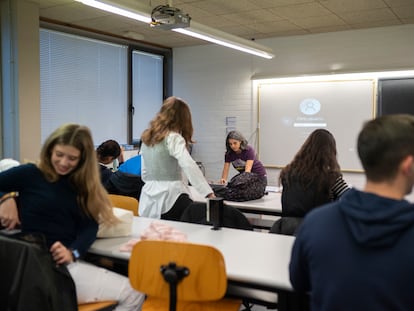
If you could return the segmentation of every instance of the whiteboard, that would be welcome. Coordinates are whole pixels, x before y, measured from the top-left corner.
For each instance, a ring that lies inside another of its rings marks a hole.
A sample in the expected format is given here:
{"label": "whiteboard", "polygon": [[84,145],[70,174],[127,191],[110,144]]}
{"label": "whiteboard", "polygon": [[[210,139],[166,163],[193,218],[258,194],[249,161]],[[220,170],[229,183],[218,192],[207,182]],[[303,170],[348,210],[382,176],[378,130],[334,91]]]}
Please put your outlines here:
{"label": "whiteboard", "polygon": [[258,97],[258,153],[260,159],[266,167],[284,167],[290,162],[310,133],[318,128],[325,128],[333,134],[336,140],[339,163],[343,171],[363,171],[357,154],[356,143],[358,134],[364,122],[373,118],[375,109],[375,79],[362,79],[360,80],[323,81],[278,83],[259,83],[257,91]]}

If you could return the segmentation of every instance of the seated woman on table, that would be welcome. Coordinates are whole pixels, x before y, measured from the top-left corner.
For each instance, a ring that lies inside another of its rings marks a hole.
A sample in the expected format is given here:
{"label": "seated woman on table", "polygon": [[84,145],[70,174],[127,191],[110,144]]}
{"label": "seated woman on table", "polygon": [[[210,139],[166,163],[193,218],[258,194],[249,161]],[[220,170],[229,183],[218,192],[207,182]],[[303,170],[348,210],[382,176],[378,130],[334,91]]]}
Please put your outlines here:
{"label": "seated woman on table", "polygon": [[[230,131],[227,136],[225,142],[226,148],[225,157],[225,161],[220,182],[222,184],[227,184],[230,167],[231,164],[239,173],[230,181],[235,183],[239,187],[244,186],[240,194],[236,193],[232,194],[222,193],[223,197],[228,200],[238,201],[261,198],[265,193],[267,182],[267,175],[266,170],[261,162],[257,159],[255,150],[248,143],[245,137],[238,131]],[[231,182],[228,186],[232,186]]]}
{"label": "seated woman on table", "polygon": [[[317,129],[311,133],[293,159],[286,167],[281,170],[278,183],[282,185],[282,221],[291,221],[293,225],[289,230],[292,234],[297,228],[304,216],[311,210],[331,201],[339,199],[349,188],[342,176],[337,158],[336,142],[334,136],[328,131],[324,129]],[[285,223],[285,228],[289,225]],[[273,227],[271,231],[276,230]]]}
{"label": "seated woman on table", "polygon": [[193,202],[190,196],[190,191],[188,187],[188,180],[203,197],[212,198],[216,197],[198,166],[189,153],[188,146],[192,142],[193,129],[190,108],[182,99],[175,97],[169,97],[164,102],[160,110],[151,122],[149,127],[143,133],[141,137],[142,142],[141,153],[141,176],[144,183],[139,202],[139,215],[147,217],[174,220],[180,220],[182,213]]}
{"label": "seated woman on table", "polygon": [[95,266],[78,259],[85,253],[96,238],[99,223],[110,225],[118,222],[113,214],[108,196],[100,181],[98,165],[90,130],[86,127],[74,124],[68,124],[60,127],[49,136],[41,149],[40,160],[38,164],[25,164],[8,169],[0,174],[0,192],[7,193],[13,192],[18,193],[19,201],[19,211],[14,200],[10,199],[0,205],[0,224],[10,230],[20,224],[23,233],[38,233],[44,235],[50,253],[57,265],[66,265],[68,270],[74,281],[79,303],[91,302],[116,299],[119,303],[116,310],[139,310],[145,296],[131,288],[128,278]]}

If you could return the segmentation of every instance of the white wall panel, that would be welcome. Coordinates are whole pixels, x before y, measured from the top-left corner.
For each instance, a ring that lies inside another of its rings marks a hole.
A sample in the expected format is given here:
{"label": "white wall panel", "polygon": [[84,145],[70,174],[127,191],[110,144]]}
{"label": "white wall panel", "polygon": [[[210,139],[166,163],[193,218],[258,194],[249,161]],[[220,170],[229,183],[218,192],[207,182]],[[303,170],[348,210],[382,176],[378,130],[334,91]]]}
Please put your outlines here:
{"label": "white wall panel", "polygon": [[[272,48],[277,56],[271,60],[266,60],[214,45],[206,45],[174,49],[173,64],[173,92],[187,101],[192,109],[196,143],[193,155],[196,160],[203,162],[206,168],[207,179],[216,180],[220,178],[223,164],[224,147],[226,132],[225,117],[230,116],[236,117],[237,128],[248,138],[250,143],[256,147],[257,98],[252,88],[252,77],[276,77],[390,70],[414,69],[414,25],[400,26],[310,35],[258,40],[258,42]],[[364,175],[347,173],[345,176],[350,184],[360,188],[365,180]],[[276,185],[279,170],[268,170],[270,185]],[[275,145],[275,149],[282,148],[277,141],[266,142]]]}

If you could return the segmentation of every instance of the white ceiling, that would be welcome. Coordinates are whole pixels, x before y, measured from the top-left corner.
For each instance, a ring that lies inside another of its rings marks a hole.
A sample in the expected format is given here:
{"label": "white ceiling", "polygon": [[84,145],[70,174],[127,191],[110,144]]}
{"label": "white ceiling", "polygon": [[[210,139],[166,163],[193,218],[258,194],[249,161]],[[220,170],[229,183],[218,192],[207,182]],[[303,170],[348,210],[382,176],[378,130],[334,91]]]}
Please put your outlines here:
{"label": "white ceiling", "polygon": [[[161,4],[171,4],[175,7],[190,15],[193,21],[248,39],[258,39],[271,37],[300,35],[396,25],[409,24],[414,24],[414,0],[176,0],[172,1],[162,0],[111,0],[133,6],[136,1],[152,8]],[[149,25],[126,18],[88,7],[73,0],[25,0],[39,3],[41,19],[53,20],[72,25],[120,36],[130,36],[129,33],[144,41],[168,47],[176,47],[205,44],[203,41],[170,31],[151,28]]]}

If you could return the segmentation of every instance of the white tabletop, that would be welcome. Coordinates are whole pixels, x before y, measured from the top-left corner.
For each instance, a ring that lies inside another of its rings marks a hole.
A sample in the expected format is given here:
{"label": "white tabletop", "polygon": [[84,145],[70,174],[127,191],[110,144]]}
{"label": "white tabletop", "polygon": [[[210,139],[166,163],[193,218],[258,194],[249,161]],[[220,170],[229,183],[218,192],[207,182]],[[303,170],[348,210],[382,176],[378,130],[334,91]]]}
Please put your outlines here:
{"label": "white tabletop", "polygon": [[129,260],[130,253],[120,251],[120,246],[133,238],[139,238],[141,233],[154,221],[159,221],[164,222],[180,231],[186,233],[188,242],[210,245],[215,247],[220,250],[225,258],[228,280],[242,283],[249,287],[265,287],[271,290],[284,289],[290,290],[292,289],[289,279],[289,273],[288,268],[294,237],[258,232],[225,228],[218,230],[212,230],[210,226],[180,222],[156,220],[150,218],[140,217],[134,217],[133,230],[132,236],[120,238],[111,238],[99,239],[94,242],[89,251],[91,253],[121,259]]}
{"label": "white tabletop", "polygon": [[[241,202],[229,201],[223,201],[228,205],[236,208],[244,212],[260,214],[280,216],[282,212],[281,199],[281,192],[268,192],[268,194],[265,194],[262,198],[254,200]],[[194,187],[189,187],[190,189],[192,199],[196,202],[204,202],[207,200],[202,195],[198,193]]]}

